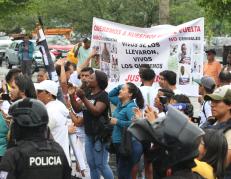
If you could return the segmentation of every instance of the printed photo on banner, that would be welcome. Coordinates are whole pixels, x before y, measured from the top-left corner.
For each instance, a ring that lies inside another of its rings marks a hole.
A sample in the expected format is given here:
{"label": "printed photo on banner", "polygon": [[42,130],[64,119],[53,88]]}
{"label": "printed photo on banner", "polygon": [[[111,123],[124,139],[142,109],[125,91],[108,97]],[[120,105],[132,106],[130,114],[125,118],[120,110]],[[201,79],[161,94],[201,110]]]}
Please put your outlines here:
{"label": "printed photo on banner", "polygon": [[113,72],[112,71],[111,78],[111,82],[119,82],[120,76],[118,72],[117,73]]}
{"label": "printed photo on banner", "polygon": [[178,44],[170,44],[170,52],[168,60],[168,70],[169,70],[173,71],[177,73],[178,69],[178,64],[179,64],[177,55],[178,53]]}
{"label": "printed photo on banner", "polygon": [[100,45],[101,49],[101,61],[108,63],[110,63],[110,50],[111,44],[109,43],[103,42],[105,43],[101,43]]}
{"label": "printed photo on banner", "polygon": [[116,54],[112,54],[112,70],[114,71],[118,71],[118,59]]}
{"label": "printed photo on banner", "polygon": [[179,74],[178,72],[179,76],[179,85],[186,85],[190,83],[190,77],[191,79],[190,74],[190,68],[192,68],[188,65],[180,65]]}
{"label": "printed photo on banner", "polygon": [[110,77],[110,63],[109,63],[102,61],[101,62],[101,71],[105,72],[108,77],[109,79]]}
{"label": "printed photo on banner", "polygon": [[200,48],[202,48],[202,45],[198,43],[193,43],[193,52],[194,54],[198,54],[202,51],[201,50],[204,50]]}
{"label": "printed photo on banner", "polygon": [[194,61],[193,59],[191,74],[192,72],[192,78],[195,79],[200,79],[202,76],[203,72],[202,68],[203,64],[203,60],[202,62],[199,54],[194,54],[193,57]]}
{"label": "printed photo on banner", "polygon": [[158,88],[159,73],[165,70],[170,70],[177,73],[177,83],[179,90],[183,89],[189,96],[198,96],[198,85],[192,83],[192,78],[202,75],[204,52],[201,45],[204,41],[204,18],[200,18],[175,26],[164,27],[160,26],[154,26],[151,28],[139,28],[97,18],[94,18],[92,28],[92,46],[99,50],[99,56],[94,60],[97,68],[99,68],[106,73],[109,79],[108,91],[119,84],[123,84],[127,82],[132,82],[139,86],[142,83],[139,75],[139,68],[141,64],[147,64],[155,71],[156,77],[154,83]]}
{"label": "printed photo on banner", "polygon": [[117,54],[117,45],[114,43],[112,43],[111,46],[111,53],[113,54]]}
{"label": "printed photo on banner", "polygon": [[179,58],[179,63],[183,64],[187,64],[190,65],[191,63],[190,51],[190,47],[189,44],[183,43],[182,45],[181,43],[180,50],[178,58]]}
{"label": "printed photo on banner", "polygon": [[192,77],[194,79],[200,79],[202,77],[203,71],[203,60],[201,60],[201,56],[200,52],[202,47],[201,44],[195,43],[193,45],[193,61],[191,69]]}
{"label": "printed photo on banner", "polygon": [[90,66],[94,69],[100,69],[100,43],[99,42],[95,42],[92,46],[92,49],[95,49],[96,53],[96,56],[92,59],[91,60],[91,65]]}
{"label": "printed photo on banner", "polygon": [[111,69],[110,82],[119,82],[120,78],[119,71],[118,60],[117,51],[117,47],[116,43],[111,43]]}

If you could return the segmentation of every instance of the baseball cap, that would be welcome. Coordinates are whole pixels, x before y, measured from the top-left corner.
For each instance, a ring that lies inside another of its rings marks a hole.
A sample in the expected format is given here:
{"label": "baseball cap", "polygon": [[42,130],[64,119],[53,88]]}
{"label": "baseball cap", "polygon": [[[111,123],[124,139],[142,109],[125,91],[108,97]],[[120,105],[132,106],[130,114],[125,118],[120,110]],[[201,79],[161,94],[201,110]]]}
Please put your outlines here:
{"label": "baseball cap", "polygon": [[34,85],[36,90],[44,90],[55,96],[57,96],[58,90],[58,84],[55,82],[51,80],[45,80],[39,83],[35,83]]}
{"label": "baseball cap", "polygon": [[85,43],[89,43],[91,40],[91,39],[87,37],[83,39],[84,44]]}
{"label": "baseball cap", "polygon": [[215,90],[214,93],[206,95],[205,95],[204,99],[207,100],[223,101],[225,100],[231,102],[231,87],[230,85],[226,85],[221,87],[220,87]]}
{"label": "baseball cap", "polygon": [[204,52],[208,53],[210,52],[213,53],[215,56],[216,54],[216,53],[215,49],[209,49]]}
{"label": "baseball cap", "polygon": [[201,85],[208,89],[213,89],[216,84],[214,79],[208,76],[204,76],[200,79],[194,79],[193,81],[199,84],[200,85]]}

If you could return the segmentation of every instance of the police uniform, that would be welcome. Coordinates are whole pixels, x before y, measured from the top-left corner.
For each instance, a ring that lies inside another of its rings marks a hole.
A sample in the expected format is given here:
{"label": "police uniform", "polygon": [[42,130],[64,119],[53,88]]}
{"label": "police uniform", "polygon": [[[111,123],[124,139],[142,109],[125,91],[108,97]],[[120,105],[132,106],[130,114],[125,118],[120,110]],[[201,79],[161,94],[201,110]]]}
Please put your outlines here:
{"label": "police uniform", "polygon": [[[4,155],[0,164],[0,179],[71,179],[71,169],[69,165],[65,154],[63,150],[59,144],[52,140],[49,140],[45,138],[33,137],[31,139],[29,135],[29,138],[22,139],[17,141],[17,145],[7,150],[6,154]],[[42,125],[46,127],[47,126],[48,118],[47,112],[43,104],[37,100],[33,99],[23,99],[25,100],[20,100],[12,105],[9,111],[13,117],[14,125],[21,127],[25,130],[25,127],[34,127],[33,129]],[[27,104],[31,104],[27,106]]]}
{"label": "police uniform", "polygon": [[[191,171],[191,168],[196,165],[194,160],[198,155],[198,146],[197,142],[204,133],[201,129],[189,121],[187,116],[178,110],[173,107],[174,106],[168,105],[168,112],[165,117],[156,119],[155,122],[151,123],[146,120],[139,120],[129,126],[128,131],[132,133],[132,135],[142,142],[142,141],[155,143],[152,152],[152,156],[149,157],[152,161],[153,165],[156,170],[154,170],[154,178],[179,179],[203,179],[200,175]],[[166,177],[166,172],[170,168],[173,175],[169,177]]]}

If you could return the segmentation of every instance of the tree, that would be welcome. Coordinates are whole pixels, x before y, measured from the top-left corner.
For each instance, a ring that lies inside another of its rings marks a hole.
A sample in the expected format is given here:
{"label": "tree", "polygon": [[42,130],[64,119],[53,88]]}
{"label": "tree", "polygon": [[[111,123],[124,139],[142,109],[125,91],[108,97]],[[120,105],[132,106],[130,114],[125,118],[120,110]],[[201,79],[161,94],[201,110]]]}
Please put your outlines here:
{"label": "tree", "polygon": [[231,0],[197,0],[198,4],[205,9],[205,16],[207,20],[207,24],[208,33],[211,35],[217,35],[221,36],[226,35],[231,35]]}
{"label": "tree", "polygon": [[[129,25],[141,27],[148,27],[159,24],[159,0],[54,0],[50,1],[46,0],[5,0],[0,2],[1,14],[0,25],[0,31],[4,31],[11,32],[11,31],[22,27],[29,31],[33,31],[38,16],[42,16],[44,23],[46,27],[71,27],[76,31],[86,34],[91,34],[93,16]],[[169,24],[177,25],[197,18],[205,16],[205,29],[207,35],[223,35],[230,34],[231,29],[230,10],[230,0],[170,0],[170,20]]]}
{"label": "tree", "polygon": [[191,20],[202,17],[204,16],[204,12],[202,8],[197,4],[195,0],[173,0],[175,1],[171,1],[170,10],[170,24],[177,25],[178,25]]}

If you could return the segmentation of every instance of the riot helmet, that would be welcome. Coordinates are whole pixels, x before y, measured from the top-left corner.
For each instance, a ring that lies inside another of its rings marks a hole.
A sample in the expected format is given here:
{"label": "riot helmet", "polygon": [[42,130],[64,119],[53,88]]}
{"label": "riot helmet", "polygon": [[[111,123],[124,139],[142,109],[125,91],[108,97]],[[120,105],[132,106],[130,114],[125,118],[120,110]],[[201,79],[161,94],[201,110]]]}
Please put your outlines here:
{"label": "riot helmet", "polygon": [[165,117],[159,118],[152,124],[145,120],[139,120],[132,124],[128,129],[132,134],[136,138],[141,141],[146,141],[154,143],[154,147],[152,159],[153,163],[156,163],[159,167],[164,168],[173,167],[177,165],[182,162],[190,160],[194,158],[199,154],[198,151],[199,139],[204,133],[200,128],[191,122],[189,120],[188,116],[187,116],[178,110],[173,107],[174,106],[169,105],[167,114]]}
{"label": "riot helmet", "polygon": [[48,118],[48,113],[43,103],[38,100],[30,98],[26,98],[17,101],[11,105],[11,106],[9,109],[9,115],[13,116],[12,117],[14,122],[21,127],[29,128],[38,127],[43,125],[47,125],[49,117]]}

